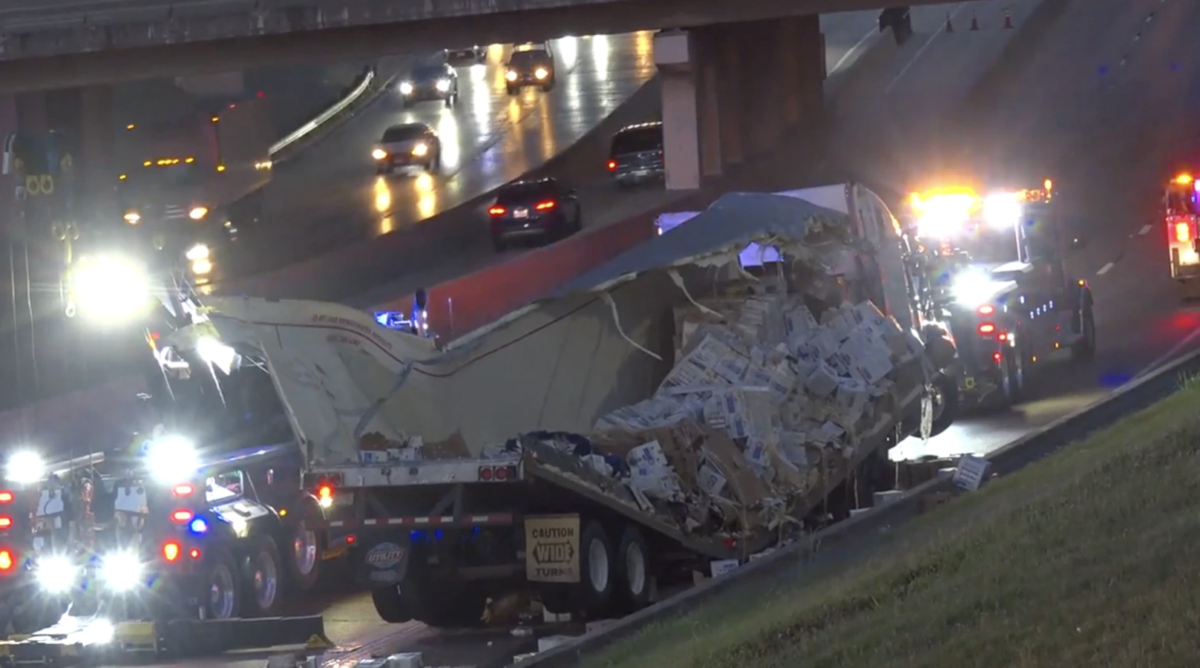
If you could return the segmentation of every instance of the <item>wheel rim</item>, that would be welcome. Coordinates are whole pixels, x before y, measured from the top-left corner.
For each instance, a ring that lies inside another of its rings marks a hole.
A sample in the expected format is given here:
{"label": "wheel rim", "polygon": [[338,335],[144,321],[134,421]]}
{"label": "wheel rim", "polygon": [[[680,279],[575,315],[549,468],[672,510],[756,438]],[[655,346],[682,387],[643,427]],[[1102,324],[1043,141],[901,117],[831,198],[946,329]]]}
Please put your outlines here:
{"label": "wheel rim", "polygon": [[316,535],[314,531],[307,530],[303,524],[296,526],[293,542],[293,556],[298,574],[306,576],[311,573],[315,567],[317,556]]}
{"label": "wheel rim", "polygon": [[278,588],[278,574],[275,562],[267,552],[259,553],[253,577],[256,601],[260,609],[266,610],[272,607],[276,597]]}
{"label": "wheel rim", "polygon": [[932,387],[931,399],[932,407],[932,419],[935,421],[941,417],[945,409],[945,396],[939,383],[935,383]]}
{"label": "wheel rim", "polygon": [[639,596],[644,592],[646,581],[646,568],[645,557],[640,547],[636,544],[630,544],[625,553],[625,566],[627,582],[630,594],[634,596]]}
{"label": "wheel rim", "polygon": [[589,576],[594,591],[601,592],[607,590],[609,577],[609,562],[607,550],[600,540],[592,540],[588,548]]}
{"label": "wheel rim", "polygon": [[210,578],[209,591],[209,609],[214,619],[230,619],[233,615],[236,594],[234,590],[235,584],[233,574],[225,564],[219,564],[214,569]]}

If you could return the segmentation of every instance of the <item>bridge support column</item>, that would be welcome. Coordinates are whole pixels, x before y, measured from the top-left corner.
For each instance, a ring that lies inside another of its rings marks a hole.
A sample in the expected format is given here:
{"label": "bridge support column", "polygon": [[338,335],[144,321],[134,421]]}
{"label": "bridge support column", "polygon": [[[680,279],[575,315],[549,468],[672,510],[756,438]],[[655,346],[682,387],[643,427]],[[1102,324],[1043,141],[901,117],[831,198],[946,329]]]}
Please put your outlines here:
{"label": "bridge support column", "polygon": [[98,224],[106,226],[121,224],[121,213],[116,210],[116,190],[121,175],[115,172],[115,126],[112,88],[108,86],[92,86],[79,89],[82,113],[79,120],[78,155],[76,170],[78,190],[76,211],[81,215],[87,215],[89,221],[77,220],[78,224]]}
{"label": "bridge support column", "polygon": [[666,31],[656,34],[654,41],[654,57],[661,76],[661,86],[666,184],[667,190],[689,190],[700,188],[701,162],[696,73],[691,56],[691,36],[685,31]]}

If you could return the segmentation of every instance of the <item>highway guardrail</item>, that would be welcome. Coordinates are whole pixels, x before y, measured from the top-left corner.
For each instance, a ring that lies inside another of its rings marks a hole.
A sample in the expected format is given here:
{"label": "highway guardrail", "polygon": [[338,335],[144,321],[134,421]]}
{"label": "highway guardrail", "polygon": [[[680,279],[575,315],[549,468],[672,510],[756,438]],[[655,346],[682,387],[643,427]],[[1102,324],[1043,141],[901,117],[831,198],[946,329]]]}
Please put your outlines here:
{"label": "highway guardrail", "polygon": [[335,103],[327,109],[280,140],[270,147],[269,152],[272,157],[309,135],[352,104],[365,94],[376,77],[376,71],[374,67],[362,76],[362,81],[343,98]]}

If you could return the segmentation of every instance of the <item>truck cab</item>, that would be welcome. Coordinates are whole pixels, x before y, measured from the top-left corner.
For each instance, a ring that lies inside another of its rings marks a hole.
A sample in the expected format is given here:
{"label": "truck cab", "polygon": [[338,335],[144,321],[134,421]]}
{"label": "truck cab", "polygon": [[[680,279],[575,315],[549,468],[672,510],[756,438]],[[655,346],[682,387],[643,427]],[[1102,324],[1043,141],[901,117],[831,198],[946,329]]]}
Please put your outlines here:
{"label": "truck cab", "polygon": [[1075,360],[1090,360],[1096,350],[1092,292],[1084,280],[1067,277],[1064,262],[1071,245],[1064,235],[1056,211],[1051,182],[1048,178],[1040,189],[1001,189],[982,197],[965,191],[912,197],[918,232],[924,247],[923,267],[933,305],[945,315],[958,349],[960,399],[969,405],[1007,407],[1019,401],[1030,385],[1035,372],[1067,351]]}

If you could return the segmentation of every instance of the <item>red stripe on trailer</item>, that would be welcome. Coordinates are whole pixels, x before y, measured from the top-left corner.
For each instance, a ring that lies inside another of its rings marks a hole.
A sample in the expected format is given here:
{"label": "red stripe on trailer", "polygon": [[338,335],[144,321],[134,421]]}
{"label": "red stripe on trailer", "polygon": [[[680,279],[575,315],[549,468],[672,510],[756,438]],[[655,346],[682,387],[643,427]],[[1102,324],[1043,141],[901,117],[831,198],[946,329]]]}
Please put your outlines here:
{"label": "red stripe on trailer", "polygon": [[510,513],[498,513],[496,514],[474,515],[465,516],[461,521],[455,521],[454,516],[419,516],[369,519],[360,521],[354,520],[317,521],[309,524],[312,528],[347,528],[379,526],[472,526],[484,524],[500,525],[513,523],[515,517]]}

